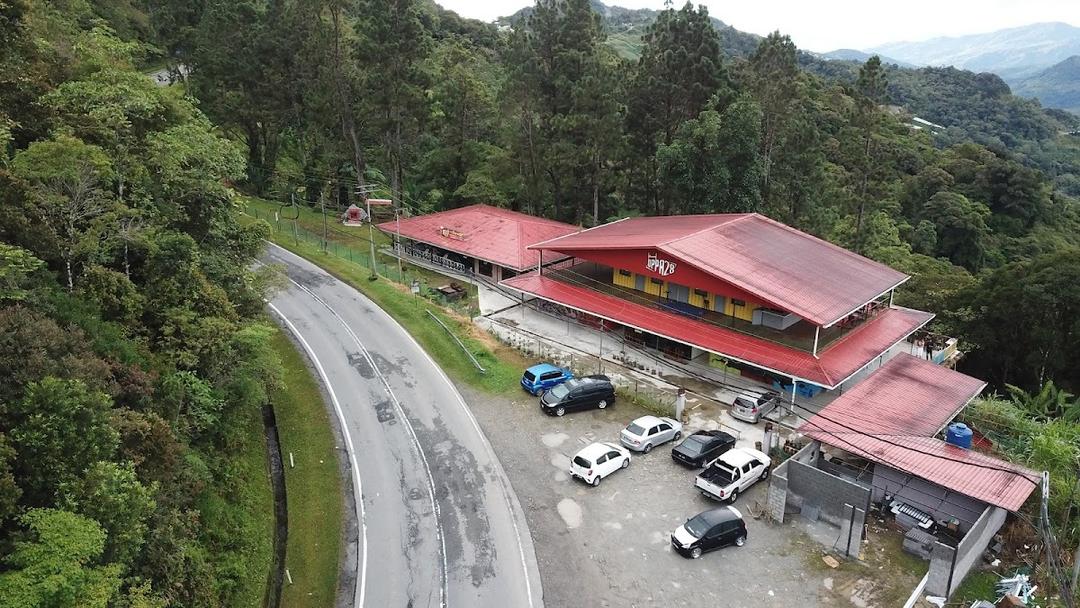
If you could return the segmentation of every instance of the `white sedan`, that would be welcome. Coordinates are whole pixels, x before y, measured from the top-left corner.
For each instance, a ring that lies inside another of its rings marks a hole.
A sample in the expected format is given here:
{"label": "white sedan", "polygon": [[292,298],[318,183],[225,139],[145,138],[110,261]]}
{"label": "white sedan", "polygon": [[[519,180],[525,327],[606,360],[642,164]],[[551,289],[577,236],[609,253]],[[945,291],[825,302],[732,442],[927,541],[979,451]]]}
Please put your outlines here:
{"label": "white sedan", "polygon": [[629,466],[631,458],[628,450],[613,444],[600,442],[590,444],[578,452],[571,460],[570,472],[571,476],[579,478],[593,486],[598,486],[603,478],[614,472]]}
{"label": "white sedan", "polygon": [[654,447],[669,441],[676,441],[681,438],[683,425],[679,422],[670,418],[647,415],[639,418],[630,423],[620,434],[620,440],[623,445],[632,450],[648,453]]}

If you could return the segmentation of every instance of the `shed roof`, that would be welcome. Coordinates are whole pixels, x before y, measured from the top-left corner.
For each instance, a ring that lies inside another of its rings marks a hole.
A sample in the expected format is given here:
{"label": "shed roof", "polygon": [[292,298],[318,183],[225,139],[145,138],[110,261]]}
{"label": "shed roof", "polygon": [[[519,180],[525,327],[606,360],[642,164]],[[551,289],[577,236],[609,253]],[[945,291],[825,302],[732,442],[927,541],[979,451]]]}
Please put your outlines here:
{"label": "shed roof", "polygon": [[[530,244],[569,234],[581,229],[577,226],[483,204],[469,206],[400,220],[400,234],[404,237],[519,271],[535,268],[539,259],[539,251],[527,249]],[[382,231],[392,234],[399,230],[397,221],[389,221],[377,225]],[[556,260],[556,256],[546,256],[545,261]]]}
{"label": "shed roof", "polygon": [[554,251],[570,255],[583,251],[654,248],[819,325],[830,325],[905,281],[908,276],[889,267],[755,213],[630,218],[535,244],[529,248]]}
{"label": "shed roof", "polygon": [[810,418],[798,429],[806,436],[929,481],[984,502],[1013,511],[1018,510],[1033,489],[1037,474],[1027,469],[975,451],[954,446],[934,437],[987,385],[983,381],[906,354],[900,354]]}

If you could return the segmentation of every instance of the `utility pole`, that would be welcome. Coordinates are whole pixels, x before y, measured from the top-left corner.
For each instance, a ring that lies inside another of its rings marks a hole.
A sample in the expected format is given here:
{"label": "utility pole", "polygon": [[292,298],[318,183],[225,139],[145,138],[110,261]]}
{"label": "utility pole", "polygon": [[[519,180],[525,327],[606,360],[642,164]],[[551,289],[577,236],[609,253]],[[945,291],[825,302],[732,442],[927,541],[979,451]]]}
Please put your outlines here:
{"label": "utility pole", "polygon": [[373,219],[371,213],[370,197],[365,196],[365,200],[367,208],[367,217],[369,225],[369,238],[371,257],[372,274],[371,278],[378,277],[375,253],[373,227]]}
{"label": "utility pole", "polygon": [[327,221],[325,206],[325,192],[320,192],[320,201],[323,223],[323,236],[322,240],[324,253],[327,249],[327,236],[328,232]]}
{"label": "utility pole", "polygon": [[400,210],[399,205],[395,204],[395,231],[396,233],[394,246],[399,268],[399,278],[402,284],[406,282],[403,274],[402,255],[403,246],[401,246],[400,223]]}

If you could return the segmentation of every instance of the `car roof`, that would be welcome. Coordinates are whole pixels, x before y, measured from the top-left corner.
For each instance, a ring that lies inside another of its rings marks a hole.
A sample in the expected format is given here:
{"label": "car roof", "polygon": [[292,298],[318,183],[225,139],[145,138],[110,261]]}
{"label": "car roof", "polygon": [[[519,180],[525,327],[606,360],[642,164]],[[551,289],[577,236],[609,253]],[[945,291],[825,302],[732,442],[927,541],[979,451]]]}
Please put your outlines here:
{"label": "car roof", "polygon": [[763,453],[759,451],[747,448],[733,448],[720,456],[719,459],[727,464],[735,466],[741,466],[754,459],[764,460],[768,461],[768,457]]}
{"label": "car roof", "polygon": [[738,519],[742,520],[742,515],[737,509],[732,506],[724,506],[699,513],[696,517],[700,517],[710,525],[714,525],[722,522],[731,521]]}
{"label": "car roof", "polygon": [[728,433],[720,430],[700,430],[691,434],[690,437],[697,436],[705,438],[709,438],[722,439],[726,441],[735,441],[735,437]]}
{"label": "car roof", "polygon": [[638,418],[632,421],[640,426],[647,428],[657,425],[664,421],[659,418],[652,415],[646,415]]}
{"label": "car roof", "polygon": [[553,371],[562,371],[562,369],[550,363],[541,363],[529,367],[526,371],[532,372],[535,376],[536,375]]}
{"label": "car roof", "polygon": [[611,444],[600,442],[595,442],[581,449],[576,455],[584,457],[590,460],[593,460],[603,454],[613,450],[616,451],[621,451]]}

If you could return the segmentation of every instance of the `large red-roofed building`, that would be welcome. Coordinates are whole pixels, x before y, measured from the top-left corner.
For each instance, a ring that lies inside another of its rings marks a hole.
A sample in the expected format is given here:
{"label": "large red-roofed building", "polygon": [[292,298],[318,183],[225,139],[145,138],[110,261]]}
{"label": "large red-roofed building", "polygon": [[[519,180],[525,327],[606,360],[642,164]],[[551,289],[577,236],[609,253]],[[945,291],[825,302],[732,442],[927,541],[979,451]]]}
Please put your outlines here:
{"label": "large red-roofed building", "polygon": [[629,218],[533,244],[529,248],[539,253],[536,271],[504,281],[502,285],[605,321],[605,328],[623,331],[626,340],[654,347],[675,358],[690,359],[717,357],[749,374],[794,390],[836,389],[874,363],[933,319],[933,314],[892,305],[892,292],[909,277],[903,273],[756,213]]}

